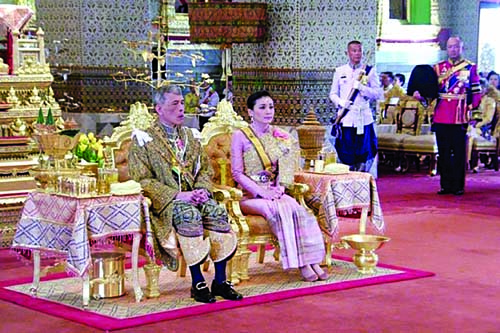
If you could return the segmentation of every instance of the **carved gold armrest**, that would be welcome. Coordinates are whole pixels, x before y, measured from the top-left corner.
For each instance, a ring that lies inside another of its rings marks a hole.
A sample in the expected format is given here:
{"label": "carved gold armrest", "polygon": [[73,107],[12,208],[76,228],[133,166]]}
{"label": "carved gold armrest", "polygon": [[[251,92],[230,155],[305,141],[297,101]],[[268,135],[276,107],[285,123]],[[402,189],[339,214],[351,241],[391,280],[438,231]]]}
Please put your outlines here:
{"label": "carved gold armrest", "polygon": [[242,191],[239,189],[224,185],[216,185],[213,189],[214,197],[219,203],[223,204],[226,209],[228,213],[229,220],[232,226],[234,231],[237,232],[240,238],[247,238],[249,234],[249,227],[245,217],[242,212],[240,206],[240,202],[243,196]]}
{"label": "carved gold armrest", "polygon": [[231,195],[228,188],[217,187],[212,190],[214,198],[217,202],[221,204],[226,205],[227,201],[231,199]]}
{"label": "carved gold armrest", "polygon": [[308,192],[310,188],[309,185],[301,183],[294,183],[286,186],[287,192],[290,195],[295,198],[298,203],[302,206],[309,212],[313,215],[313,212],[307,205],[304,198],[304,194]]}

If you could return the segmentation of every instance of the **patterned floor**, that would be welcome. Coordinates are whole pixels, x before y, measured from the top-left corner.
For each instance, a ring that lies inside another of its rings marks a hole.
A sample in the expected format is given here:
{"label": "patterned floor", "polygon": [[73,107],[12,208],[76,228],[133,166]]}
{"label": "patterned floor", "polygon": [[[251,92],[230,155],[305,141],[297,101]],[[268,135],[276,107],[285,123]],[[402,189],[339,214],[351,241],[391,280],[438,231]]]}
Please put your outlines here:
{"label": "patterned floor", "polygon": [[[378,267],[373,275],[363,275],[357,272],[356,268],[351,262],[335,260],[333,266],[329,268],[330,278],[326,281],[311,282],[301,282],[298,270],[283,271],[279,263],[274,261],[270,252],[263,265],[255,262],[255,258],[251,258],[251,266],[249,272],[251,279],[238,285],[236,289],[247,298],[268,294],[343,282],[390,275],[402,273],[402,271]],[[203,305],[195,302],[189,297],[190,279],[189,275],[185,278],[180,278],[174,273],[163,269],[160,275],[160,283],[161,297],[154,299],[145,299],[139,303],[135,303],[131,282],[130,270],[126,274],[126,283],[127,293],[122,297],[111,299],[91,300],[87,310],[101,315],[119,319],[128,319],[161,312],[199,306]],[[76,308],[82,309],[81,282],[80,278],[67,278],[42,282],[39,289],[38,296],[43,299],[59,303]],[[21,293],[28,294],[31,284],[10,286],[6,288]],[[212,282],[213,268],[204,273],[207,281]],[[146,285],[143,270],[140,274],[142,287]]]}

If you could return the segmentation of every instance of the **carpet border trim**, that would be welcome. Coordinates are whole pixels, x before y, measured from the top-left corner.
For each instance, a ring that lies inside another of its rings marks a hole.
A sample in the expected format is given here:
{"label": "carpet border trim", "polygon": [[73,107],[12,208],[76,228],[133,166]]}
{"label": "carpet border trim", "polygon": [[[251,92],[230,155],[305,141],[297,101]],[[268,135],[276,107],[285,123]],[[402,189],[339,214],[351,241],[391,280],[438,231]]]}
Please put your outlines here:
{"label": "carpet border trim", "polygon": [[[434,276],[435,273],[392,265],[380,263],[378,267],[404,271],[400,273],[376,277],[369,277],[350,281],[307,287],[296,289],[276,292],[268,294],[249,296],[240,301],[221,301],[211,304],[202,304],[182,309],[177,309],[159,313],[124,319],[114,318],[66,305],[32,297],[28,295],[4,288],[14,285],[30,283],[33,278],[25,278],[0,282],[0,299],[39,312],[102,330],[110,331],[123,329],[150,324],[158,322],[198,315],[224,310],[284,300],[292,298],[334,291],[351,289],[361,287],[416,279]],[[61,278],[68,277],[65,273],[57,273],[41,279],[41,281],[48,281]],[[352,261],[351,258],[334,255],[333,258],[346,261]],[[64,310],[64,317],[60,316],[62,306]]]}

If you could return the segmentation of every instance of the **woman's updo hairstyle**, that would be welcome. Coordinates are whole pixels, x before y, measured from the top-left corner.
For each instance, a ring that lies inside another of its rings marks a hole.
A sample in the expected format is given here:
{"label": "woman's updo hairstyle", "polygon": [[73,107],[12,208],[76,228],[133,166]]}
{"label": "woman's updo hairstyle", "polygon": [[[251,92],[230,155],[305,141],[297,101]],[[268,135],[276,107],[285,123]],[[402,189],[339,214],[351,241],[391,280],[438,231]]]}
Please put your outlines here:
{"label": "woman's updo hairstyle", "polygon": [[260,91],[259,91],[252,94],[247,98],[247,108],[253,110],[254,107],[256,103],[256,101],[263,97],[268,97],[272,98],[268,91],[264,90]]}

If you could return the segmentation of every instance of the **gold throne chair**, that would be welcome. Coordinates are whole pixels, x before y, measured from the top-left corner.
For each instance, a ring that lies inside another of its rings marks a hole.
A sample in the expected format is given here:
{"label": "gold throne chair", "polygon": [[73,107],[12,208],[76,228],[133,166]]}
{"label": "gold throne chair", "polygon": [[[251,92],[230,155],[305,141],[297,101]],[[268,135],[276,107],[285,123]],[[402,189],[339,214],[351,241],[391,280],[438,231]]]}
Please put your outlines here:
{"label": "gold throne chair", "polygon": [[[263,262],[267,244],[275,246],[274,259],[279,261],[279,248],[277,240],[272,233],[268,223],[264,217],[257,215],[244,215],[240,208],[240,202],[242,198],[242,191],[237,188],[231,173],[231,158],[230,154],[231,138],[233,131],[239,128],[247,127],[248,123],[235,113],[230,103],[226,101],[220,101],[216,113],[205,126],[201,134],[202,138],[202,144],[205,148],[209,159],[214,170],[213,183],[216,189],[224,191],[219,194],[226,193],[230,196],[222,200],[218,198],[219,202],[224,202],[231,222],[238,228],[238,245],[237,252],[233,260],[232,282],[236,283],[250,279],[248,268],[252,245],[257,249],[257,259],[259,263]],[[304,201],[304,193],[308,191],[308,186],[304,184],[293,183],[287,190],[298,202],[309,210]]]}

